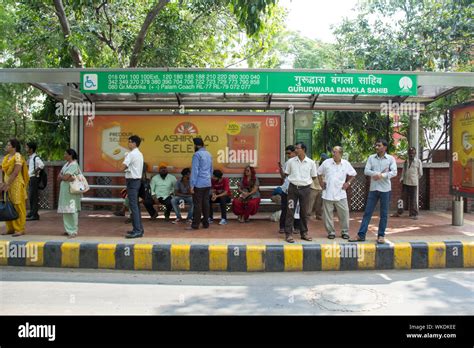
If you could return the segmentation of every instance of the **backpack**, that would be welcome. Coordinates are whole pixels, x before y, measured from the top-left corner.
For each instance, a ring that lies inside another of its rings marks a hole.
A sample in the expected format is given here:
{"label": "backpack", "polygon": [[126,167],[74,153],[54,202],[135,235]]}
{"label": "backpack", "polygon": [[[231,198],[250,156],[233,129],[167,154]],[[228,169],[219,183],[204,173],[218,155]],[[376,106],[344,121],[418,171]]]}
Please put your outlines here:
{"label": "backpack", "polygon": [[[43,190],[46,188],[47,184],[48,181],[46,172],[43,167],[43,169],[40,169],[40,170],[37,176],[38,178],[38,189]],[[36,162],[36,158],[39,156],[35,156],[33,160],[34,164],[34,171],[36,171],[36,166],[35,168]]]}

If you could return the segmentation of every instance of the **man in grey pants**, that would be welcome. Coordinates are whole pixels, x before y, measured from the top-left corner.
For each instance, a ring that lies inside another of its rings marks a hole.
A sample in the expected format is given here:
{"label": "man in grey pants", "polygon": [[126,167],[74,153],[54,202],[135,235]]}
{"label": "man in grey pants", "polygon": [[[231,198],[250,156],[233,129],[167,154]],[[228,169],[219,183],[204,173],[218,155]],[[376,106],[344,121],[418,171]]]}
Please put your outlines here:
{"label": "man in grey pants", "polygon": [[[332,151],[333,157],[324,161],[318,168],[318,178],[323,189],[322,197],[323,199],[323,218],[325,226],[329,239],[334,239],[336,235],[333,219],[334,206],[336,208],[341,226],[342,234],[342,239],[349,239],[349,210],[346,190],[349,188],[357,173],[348,161],[342,159],[343,149],[339,146],[335,146]],[[324,181],[321,179],[324,175]]]}
{"label": "man in grey pants", "polygon": [[299,142],[295,145],[295,149],[297,156],[288,160],[284,171],[287,176],[289,181],[287,211],[285,229],[286,241],[289,243],[294,243],[292,236],[295,210],[298,202],[300,206],[300,232],[302,240],[310,241],[313,239],[308,235],[307,218],[307,211],[310,194],[310,187],[313,181],[317,176],[317,170],[315,162],[306,156],[306,144]]}

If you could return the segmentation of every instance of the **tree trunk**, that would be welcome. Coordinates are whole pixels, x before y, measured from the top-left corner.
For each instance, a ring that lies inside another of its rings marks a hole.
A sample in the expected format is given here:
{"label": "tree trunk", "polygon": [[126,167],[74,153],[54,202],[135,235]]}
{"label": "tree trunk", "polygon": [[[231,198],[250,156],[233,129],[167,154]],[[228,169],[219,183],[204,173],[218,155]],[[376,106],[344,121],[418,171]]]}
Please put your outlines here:
{"label": "tree trunk", "polygon": [[149,27],[160,11],[168,4],[170,0],[160,0],[152,9],[148,14],[135,41],[134,49],[133,50],[130,61],[130,67],[137,67],[138,63],[139,57],[143,48],[145,38]]}
{"label": "tree trunk", "polygon": [[54,0],[54,4],[56,11],[55,11],[60,23],[64,37],[67,43],[70,48],[70,53],[72,57],[75,67],[79,67],[82,68],[83,66],[82,56],[79,50],[76,46],[70,44],[69,40],[71,35],[71,32],[68,20],[63,5],[62,0]]}

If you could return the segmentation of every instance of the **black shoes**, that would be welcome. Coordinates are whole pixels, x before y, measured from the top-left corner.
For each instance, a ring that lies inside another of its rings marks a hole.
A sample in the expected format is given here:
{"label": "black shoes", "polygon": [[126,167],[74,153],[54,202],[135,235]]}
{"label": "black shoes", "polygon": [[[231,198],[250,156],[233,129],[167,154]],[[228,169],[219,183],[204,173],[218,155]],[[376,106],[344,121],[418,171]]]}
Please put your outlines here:
{"label": "black shoes", "polygon": [[132,231],[128,231],[125,237],[126,238],[128,239],[139,238],[143,237],[143,232],[141,233],[134,232]]}
{"label": "black shoes", "polygon": [[39,216],[35,217],[36,216],[29,216],[31,217],[27,217],[26,220],[27,221],[33,221],[40,220],[40,217]]}

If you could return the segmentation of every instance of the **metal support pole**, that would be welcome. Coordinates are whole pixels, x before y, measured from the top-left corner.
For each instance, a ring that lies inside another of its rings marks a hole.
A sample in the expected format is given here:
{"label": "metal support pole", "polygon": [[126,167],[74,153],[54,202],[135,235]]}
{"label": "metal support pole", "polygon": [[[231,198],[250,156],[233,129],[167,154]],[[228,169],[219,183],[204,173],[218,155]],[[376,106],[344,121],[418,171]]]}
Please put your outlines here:
{"label": "metal support pole", "polygon": [[286,130],[286,146],[293,144],[294,140],[294,110],[291,106],[290,109],[285,112]]}
{"label": "metal support pole", "polygon": [[452,225],[455,226],[463,226],[464,221],[463,220],[464,210],[463,197],[461,196],[455,196],[455,197],[452,203]]}
{"label": "metal support pole", "polygon": [[[78,147],[79,143],[78,139],[79,127],[79,115],[70,115],[70,148],[74,149],[77,153],[79,151]],[[71,92],[69,85],[65,86],[64,87],[64,98],[68,103],[72,103]]]}
{"label": "metal support pole", "polygon": [[[409,147],[413,147],[415,148],[417,157],[420,158],[419,134],[419,116],[420,116],[418,111],[414,111],[416,112],[410,113],[409,140]],[[416,190],[415,203],[417,208],[419,209],[419,185],[416,186]]]}

